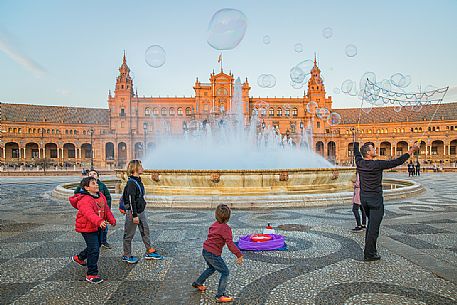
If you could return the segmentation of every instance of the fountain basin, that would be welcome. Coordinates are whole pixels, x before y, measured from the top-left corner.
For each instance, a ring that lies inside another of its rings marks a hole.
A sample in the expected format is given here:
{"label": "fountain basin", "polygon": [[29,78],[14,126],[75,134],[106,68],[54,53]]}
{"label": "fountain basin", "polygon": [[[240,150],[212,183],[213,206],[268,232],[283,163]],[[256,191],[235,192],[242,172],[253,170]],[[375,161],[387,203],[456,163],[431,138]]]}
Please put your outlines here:
{"label": "fountain basin", "polygon": [[[239,196],[243,197],[258,196],[270,196],[300,194],[333,193],[353,187],[351,181],[355,174],[355,168],[320,168],[318,169],[286,169],[264,170],[145,170],[141,176],[147,194],[153,194],[157,196]],[[125,170],[117,170],[116,174],[122,181],[123,188],[128,178]]]}
{"label": "fountain basin", "polygon": [[[231,208],[241,209],[264,208],[293,208],[316,207],[339,205],[351,205],[353,193],[351,180],[355,173],[355,168],[339,168],[327,169],[318,169],[259,170],[196,170],[146,170],[141,177],[146,189],[147,208],[169,208],[212,209],[221,203],[228,204]],[[421,184],[411,180],[384,178],[383,183],[385,201],[407,198],[417,195],[425,190]],[[127,180],[126,171],[120,170],[116,173],[120,179],[104,181],[112,193],[113,203],[113,208],[117,207],[121,191]],[[78,183],[67,183],[58,186],[53,190],[52,195],[57,198],[67,200],[72,194]],[[195,187],[190,183],[195,182]]]}

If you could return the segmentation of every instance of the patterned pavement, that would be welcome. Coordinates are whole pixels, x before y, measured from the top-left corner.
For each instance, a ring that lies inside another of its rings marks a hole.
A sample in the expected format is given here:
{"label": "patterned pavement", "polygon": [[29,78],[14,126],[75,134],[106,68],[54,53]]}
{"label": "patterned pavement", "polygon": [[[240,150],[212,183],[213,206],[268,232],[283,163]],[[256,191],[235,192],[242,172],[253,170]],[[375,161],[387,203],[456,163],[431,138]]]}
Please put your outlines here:
{"label": "patterned pavement", "polygon": [[[382,260],[378,262],[362,262],[363,233],[352,233],[350,229],[355,226],[350,205],[323,208],[233,211],[230,223],[236,240],[239,235],[258,232],[269,222],[278,227],[277,232],[286,236],[289,251],[245,253],[245,263],[241,266],[235,265],[235,257],[225,250],[223,255],[230,269],[228,293],[236,298],[234,304],[457,304],[457,181],[457,174],[427,174],[416,178],[428,191],[418,197],[387,203],[378,246]],[[208,226],[213,222],[213,211],[201,210],[148,210],[154,246],[167,258],[162,261],[143,261],[133,266],[121,262],[123,219],[117,211],[118,226],[109,230],[109,241],[114,248],[102,250],[99,265],[100,275],[106,280],[101,285],[92,285],[84,281],[85,269],[70,261],[70,257],[85,247],[81,235],[73,231],[75,212],[69,203],[52,199],[49,192],[58,184],[75,180],[67,177],[50,178],[2,178],[0,185],[0,304],[215,304],[214,297],[217,287],[218,275],[212,277],[207,281],[208,291],[202,294],[194,291],[189,285],[205,267],[201,254],[201,245],[206,236]],[[138,232],[133,243],[135,255],[141,256],[144,250]],[[397,178],[409,179],[402,174],[390,174]]]}

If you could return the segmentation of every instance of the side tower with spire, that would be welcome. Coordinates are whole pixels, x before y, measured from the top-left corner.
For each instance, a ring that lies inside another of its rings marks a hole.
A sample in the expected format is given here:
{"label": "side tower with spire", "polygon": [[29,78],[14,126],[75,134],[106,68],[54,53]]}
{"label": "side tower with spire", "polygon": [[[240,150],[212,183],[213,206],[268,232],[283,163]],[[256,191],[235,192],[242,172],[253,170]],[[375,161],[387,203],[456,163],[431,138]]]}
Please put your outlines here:
{"label": "side tower with spire", "polygon": [[315,53],[314,60],[314,65],[310,72],[311,76],[308,82],[308,86],[307,97],[309,101],[313,101],[317,103],[320,108],[324,107],[330,110],[332,109],[332,102],[331,97],[326,98],[326,93],[325,86],[321,77],[321,72],[319,68],[317,62],[316,55]]}
{"label": "side tower with spire", "polygon": [[[134,97],[133,80],[130,75],[130,69],[127,64],[125,50],[124,52],[121,66],[119,68],[119,74],[116,79],[114,94],[113,97],[110,89],[108,96],[108,104],[110,112],[110,125],[111,133],[114,133],[118,135],[128,135],[130,138],[133,132],[134,133],[135,126],[134,122],[137,121],[133,118],[137,117],[137,110],[134,106]],[[128,138],[120,140],[121,146],[126,144],[126,148],[118,147],[115,151],[119,151],[119,159],[127,159],[131,157],[131,155],[126,153],[132,150],[127,148],[128,142]],[[124,150],[127,155],[123,156],[120,155],[122,150]],[[114,159],[118,158],[117,153]]]}

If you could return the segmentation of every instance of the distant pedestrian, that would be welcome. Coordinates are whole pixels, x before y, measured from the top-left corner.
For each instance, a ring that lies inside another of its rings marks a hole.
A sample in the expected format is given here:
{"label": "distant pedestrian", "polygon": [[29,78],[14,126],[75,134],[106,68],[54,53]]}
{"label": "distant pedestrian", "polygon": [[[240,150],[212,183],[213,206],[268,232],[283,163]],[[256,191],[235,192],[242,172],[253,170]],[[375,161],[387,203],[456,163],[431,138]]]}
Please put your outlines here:
{"label": "distant pedestrian", "polygon": [[115,227],[116,221],[107,204],[105,196],[99,191],[99,187],[95,178],[91,177],[87,177],[81,180],[81,192],[80,192],[69,198],[70,204],[78,210],[76,218],[75,231],[81,233],[86,243],[86,248],[77,255],[72,257],[73,261],[82,266],[87,266],[87,270],[86,281],[96,284],[103,281],[98,274],[99,249],[101,244],[102,234],[108,223]]}
{"label": "distant pedestrian", "polygon": [[[361,204],[360,197],[360,185],[359,174],[357,173],[355,178],[353,180],[353,186],[354,190],[353,197],[353,202],[352,209],[356,222],[356,227],[351,230],[354,232],[362,232],[366,227],[366,214]],[[362,218],[360,215],[359,210],[361,210]]]}
{"label": "distant pedestrian", "polygon": [[415,174],[418,176],[420,176],[420,165],[419,161],[416,161],[415,168]]}
{"label": "distant pedestrian", "polygon": [[217,206],[215,213],[216,221],[210,226],[207,238],[203,245],[202,255],[207,264],[207,268],[192,285],[195,288],[202,292],[206,290],[206,286],[203,285],[207,278],[212,275],[217,270],[221,275],[216,296],[216,301],[221,303],[232,302],[233,298],[225,295],[226,286],[228,285],[229,270],[221,255],[224,246],[226,243],[228,248],[237,258],[236,262],[241,265],[243,261],[243,255],[234,243],[232,239],[232,231],[229,225],[227,224],[231,215],[231,209],[225,204],[221,204]]}
{"label": "distant pedestrian", "polygon": [[408,176],[410,177],[414,175],[414,166],[411,160],[407,165],[408,171]]}

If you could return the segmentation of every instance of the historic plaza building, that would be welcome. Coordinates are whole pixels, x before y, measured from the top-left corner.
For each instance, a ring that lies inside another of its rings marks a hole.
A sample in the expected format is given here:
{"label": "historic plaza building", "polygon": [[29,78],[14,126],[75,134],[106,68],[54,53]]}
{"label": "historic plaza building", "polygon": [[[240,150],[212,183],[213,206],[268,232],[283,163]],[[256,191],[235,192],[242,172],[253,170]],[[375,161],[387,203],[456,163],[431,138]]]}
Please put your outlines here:
{"label": "historic plaza building", "polygon": [[[232,73],[211,73],[208,83],[199,82],[198,77],[194,83],[195,97],[141,97],[134,90],[125,55],[116,80],[114,93],[108,94],[108,109],[0,103],[1,130],[0,147],[0,164],[10,166],[26,165],[77,166],[90,167],[91,157],[95,168],[109,168],[124,167],[128,160],[143,157],[143,147],[147,147],[147,152],[153,150],[157,144],[156,139],[158,134],[183,134],[185,130],[191,128],[195,120],[200,122],[223,115],[231,111],[231,98],[234,92],[234,78]],[[243,111],[247,122],[254,109],[258,109],[262,122],[261,127],[276,126],[281,134],[292,138],[295,143],[300,143],[302,131],[309,124],[313,124],[313,149],[326,158],[340,164],[350,164],[352,159],[352,140],[351,129],[358,126],[360,108],[332,109],[332,96],[328,96],[315,60],[304,97],[290,98],[255,98],[249,95],[251,88],[247,78],[242,85],[242,99],[245,105]],[[387,159],[405,153],[416,140],[422,140],[419,158],[420,162],[449,164],[457,161],[457,103],[425,106],[419,112],[404,110],[395,113],[394,107],[376,107],[368,114],[363,114],[359,120],[360,142],[372,141],[378,149],[379,157]],[[342,123],[331,127],[326,121],[310,115],[305,105],[314,100],[320,106],[341,114]]]}

